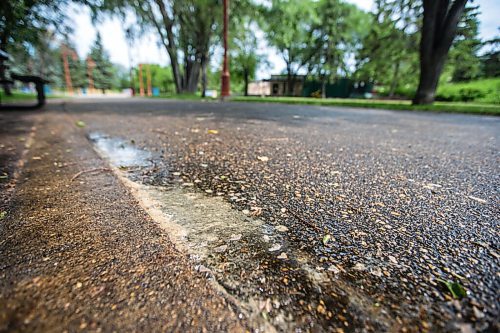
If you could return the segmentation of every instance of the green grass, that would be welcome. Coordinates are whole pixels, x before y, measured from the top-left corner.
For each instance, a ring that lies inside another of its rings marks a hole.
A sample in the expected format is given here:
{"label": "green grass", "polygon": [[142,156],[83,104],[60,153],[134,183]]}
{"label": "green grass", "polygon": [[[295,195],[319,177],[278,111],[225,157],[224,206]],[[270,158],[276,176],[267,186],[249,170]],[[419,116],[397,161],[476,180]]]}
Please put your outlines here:
{"label": "green grass", "polygon": [[453,83],[448,83],[440,85],[437,92],[436,97],[438,100],[447,101],[469,101],[477,103],[483,103],[500,104],[500,78],[492,78],[490,79],[484,79],[467,82]]}
{"label": "green grass", "polygon": [[[21,102],[36,102],[37,98],[36,94],[32,93],[24,93],[16,91],[13,91],[11,96],[6,96],[2,89],[0,92],[0,99],[2,104],[5,104]],[[59,98],[62,96],[54,95],[46,95],[46,98],[50,99],[51,98]]]}
{"label": "green grass", "polygon": [[258,102],[275,103],[298,104],[330,106],[356,107],[363,108],[398,110],[409,110],[428,111],[443,112],[466,113],[500,115],[500,105],[481,103],[457,102],[436,102],[431,105],[425,105],[413,106],[410,101],[392,100],[347,99],[342,99],[332,98],[322,99],[302,97],[250,97],[239,96],[230,98],[232,101],[245,102]]}
{"label": "green grass", "polygon": [[213,100],[213,98],[209,97],[202,98],[200,94],[196,93],[197,94],[187,94],[189,93],[177,94],[174,93],[170,94],[161,94],[158,96],[152,96],[148,98],[161,98],[166,99],[187,100]]}
{"label": "green grass", "polygon": [[0,94],[0,96],[2,104],[17,102],[30,101],[36,101],[36,94],[26,93],[16,92],[12,92],[11,96],[4,95],[6,94],[2,91]]}

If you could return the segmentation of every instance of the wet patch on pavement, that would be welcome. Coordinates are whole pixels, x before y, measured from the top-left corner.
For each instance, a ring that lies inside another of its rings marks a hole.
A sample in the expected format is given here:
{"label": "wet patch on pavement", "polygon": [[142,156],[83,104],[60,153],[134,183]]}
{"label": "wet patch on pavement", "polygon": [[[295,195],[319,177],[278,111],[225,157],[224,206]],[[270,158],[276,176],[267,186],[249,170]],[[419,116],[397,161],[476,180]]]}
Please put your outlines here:
{"label": "wet patch on pavement", "polygon": [[88,135],[89,140],[93,143],[98,152],[107,158],[114,167],[144,167],[151,164],[151,155],[148,151],[139,149],[134,147],[132,142],[127,142],[123,140],[117,139],[98,132],[93,132]]}

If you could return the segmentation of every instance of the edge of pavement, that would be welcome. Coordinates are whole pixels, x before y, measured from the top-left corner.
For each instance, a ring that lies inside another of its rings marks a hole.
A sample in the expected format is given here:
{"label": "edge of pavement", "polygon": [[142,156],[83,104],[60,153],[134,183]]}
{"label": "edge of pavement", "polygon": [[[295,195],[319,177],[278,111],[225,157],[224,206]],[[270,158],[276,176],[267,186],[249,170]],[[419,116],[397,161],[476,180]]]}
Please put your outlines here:
{"label": "edge of pavement", "polygon": [[73,117],[65,112],[53,112],[56,106],[52,105],[43,113],[33,115],[35,124],[31,141],[20,158],[16,172],[20,172],[8,204],[9,214],[0,221],[0,331],[72,331],[81,330],[104,331],[222,331],[241,332],[249,330],[249,325],[236,307],[214,288],[204,275],[195,271],[187,256],[176,249],[166,234],[139,205],[130,192],[99,157],[85,137],[84,130],[76,126]]}

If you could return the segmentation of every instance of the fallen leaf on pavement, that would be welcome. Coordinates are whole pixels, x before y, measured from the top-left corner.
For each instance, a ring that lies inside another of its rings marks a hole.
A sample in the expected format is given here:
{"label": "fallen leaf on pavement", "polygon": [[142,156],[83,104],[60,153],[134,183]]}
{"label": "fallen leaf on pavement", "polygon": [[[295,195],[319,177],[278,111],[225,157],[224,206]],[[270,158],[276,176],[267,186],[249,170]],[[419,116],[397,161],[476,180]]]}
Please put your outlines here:
{"label": "fallen leaf on pavement", "polygon": [[272,252],[277,251],[281,249],[281,245],[279,244],[274,244],[270,249],[269,247],[269,251]]}
{"label": "fallen leaf on pavement", "polygon": [[483,204],[486,204],[487,202],[486,200],[473,196],[467,196],[471,199]]}
{"label": "fallen leaf on pavement", "polygon": [[221,246],[220,246],[214,249],[215,252],[220,253],[224,252],[226,251],[228,246],[227,245],[223,245]]}
{"label": "fallen leaf on pavement", "polygon": [[239,241],[242,237],[242,235],[240,234],[233,234],[231,235],[229,240],[232,241]]}
{"label": "fallen leaf on pavement", "polygon": [[278,256],[276,257],[279,259],[288,259],[288,257],[286,253],[284,252],[283,252]]}
{"label": "fallen leaf on pavement", "polygon": [[369,272],[373,275],[379,277],[380,277],[384,274],[382,274],[382,270],[379,268],[377,267],[373,269]]}
{"label": "fallen leaf on pavement", "polygon": [[331,235],[330,234],[326,234],[323,238],[322,240],[323,244],[324,245],[326,246],[331,239]]}
{"label": "fallen leaf on pavement", "polygon": [[280,232],[287,232],[288,230],[289,229],[285,226],[283,225],[279,225],[275,227],[276,230]]}
{"label": "fallen leaf on pavement", "polygon": [[436,279],[445,285],[450,293],[452,294],[453,298],[458,299],[462,299],[462,298],[467,296],[467,293],[464,287],[462,286],[457,282],[452,282],[440,279]]}
{"label": "fallen leaf on pavement", "polygon": [[357,263],[353,268],[353,269],[358,271],[362,271],[366,270],[366,266],[365,265],[361,263]]}
{"label": "fallen leaf on pavement", "polygon": [[336,274],[340,273],[340,269],[338,269],[335,265],[331,265],[327,270],[334,273],[335,274]]}

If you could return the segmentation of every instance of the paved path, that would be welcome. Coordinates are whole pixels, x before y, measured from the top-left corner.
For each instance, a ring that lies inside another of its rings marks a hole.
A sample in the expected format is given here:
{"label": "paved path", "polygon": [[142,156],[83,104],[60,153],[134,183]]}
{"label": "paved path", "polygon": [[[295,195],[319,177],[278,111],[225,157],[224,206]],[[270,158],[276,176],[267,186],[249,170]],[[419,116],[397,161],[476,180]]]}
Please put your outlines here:
{"label": "paved path", "polygon": [[[375,331],[498,331],[498,299],[499,153],[500,119],[494,117],[301,106],[147,100],[124,100],[74,101],[61,106],[48,106],[45,113],[1,113],[3,170],[10,176],[3,180],[2,204],[7,213],[0,227],[1,280],[0,285],[0,329],[24,330],[28,329],[177,330],[239,331],[250,330]],[[460,282],[468,295],[457,301],[438,279]],[[75,125],[78,120],[86,124],[81,128]]]}

